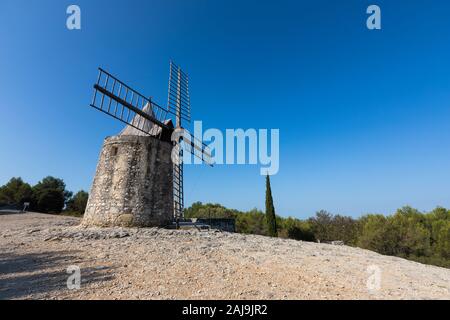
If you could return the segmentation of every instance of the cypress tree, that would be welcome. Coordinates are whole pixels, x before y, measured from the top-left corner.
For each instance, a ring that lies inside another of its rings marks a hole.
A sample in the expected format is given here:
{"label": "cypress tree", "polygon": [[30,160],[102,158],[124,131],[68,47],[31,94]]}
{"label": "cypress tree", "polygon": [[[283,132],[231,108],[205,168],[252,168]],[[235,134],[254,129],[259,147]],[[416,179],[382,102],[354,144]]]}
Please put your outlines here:
{"label": "cypress tree", "polygon": [[270,179],[268,174],[266,177],[266,220],[268,232],[268,235],[273,237],[277,237],[278,235],[276,221],[275,209],[274,208],[272,194],[271,192]]}

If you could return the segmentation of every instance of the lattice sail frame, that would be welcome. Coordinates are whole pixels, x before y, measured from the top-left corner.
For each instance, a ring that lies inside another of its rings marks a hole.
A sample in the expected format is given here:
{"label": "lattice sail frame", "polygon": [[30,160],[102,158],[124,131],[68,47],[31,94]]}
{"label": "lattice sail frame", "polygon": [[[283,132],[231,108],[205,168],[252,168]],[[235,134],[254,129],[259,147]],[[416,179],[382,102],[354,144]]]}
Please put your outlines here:
{"label": "lattice sail frame", "polygon": [[181,70],[181,68],[171,61],[170,64],[169,80],[168,89],[168,111],[176,116],[177,120],[176,127],[182,127],[181,122],[182,119],[190,123],[191,119],[190,94],[189,96],[189,79],[188,75]]}
{"label": "lattice sail frame", "polygon": [[[180,130],[182,127],[182,119],[190,123],[190,107],[189,84],[188,76],[175,64],[171,60],[170,65],[168,91],[168,111],[175,115],[176,119],[176,130]],[[173,198],[174,215],[175,219],[184,218],[184,166],[182,161],[178,161],[173,163],[173,188],[174,200]],[[183,132],[177,136],[178,159],[183,159],[184,155],[184,151],[181,145],[184,141]]]}
{"label": "lattice sail frame", "polygon": [[[157,126],[170,131],[172,129],[163,122],[168,118],[168,113],[167,109],[162,107],[150,99],[144,96],[121,81],[103,69],[99,68],[97,81],[94,85],[94,95],[90,106],[122,122],[150,135],[156,135],[153,127],[151,131],[144,127],[145,121],[140,120],[144,118],[150,121]],[[149,113],[142,111],[147,104],[151,106]]]}

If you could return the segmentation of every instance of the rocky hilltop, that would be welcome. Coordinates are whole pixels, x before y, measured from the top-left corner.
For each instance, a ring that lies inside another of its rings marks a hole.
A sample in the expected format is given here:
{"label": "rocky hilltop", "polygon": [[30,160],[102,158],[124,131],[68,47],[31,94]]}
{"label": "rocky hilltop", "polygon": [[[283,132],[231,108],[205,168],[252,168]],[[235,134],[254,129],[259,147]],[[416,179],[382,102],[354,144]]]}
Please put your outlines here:
{"label": "rocky hilltop", "polygon": [[[450,270],[409,261],[395,257],[385,256],[366,250],[349,247],[213,231],[119,228],[85,228],[78,226],[81,221],[77,218],[28,213],[26,214],[0,214],[0,299],[342,299],[450,299]],[[67,282],[72,266],[79,267],[81,278],[80,289],[67,289]]]}

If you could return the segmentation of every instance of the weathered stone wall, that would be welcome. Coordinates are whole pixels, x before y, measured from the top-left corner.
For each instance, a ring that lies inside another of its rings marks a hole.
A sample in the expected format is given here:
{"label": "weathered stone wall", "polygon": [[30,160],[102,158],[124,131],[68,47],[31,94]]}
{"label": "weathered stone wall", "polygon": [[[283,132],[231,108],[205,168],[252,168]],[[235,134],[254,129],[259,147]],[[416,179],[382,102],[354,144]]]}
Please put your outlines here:
{"label": "weathered stone wall", "polygon": [[172,145],[150,136],[122,136],[107,137],[104,142],[83,220],[82,225],[113,226],[135,226],[139,227],[162,226],[171,222],[173,215],[173,177],[171,157]]}

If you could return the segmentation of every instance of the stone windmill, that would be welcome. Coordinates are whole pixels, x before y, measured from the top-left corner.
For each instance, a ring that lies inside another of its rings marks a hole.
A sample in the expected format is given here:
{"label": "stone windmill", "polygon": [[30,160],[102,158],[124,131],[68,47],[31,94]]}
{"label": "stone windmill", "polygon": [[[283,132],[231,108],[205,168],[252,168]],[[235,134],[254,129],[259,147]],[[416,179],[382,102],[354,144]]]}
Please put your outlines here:
{"label": "stone windmill", "polygon": [[[183,217],[184,202],[183,183],[183,162],[183,151],[186,150],[206,163],[212,165],[211,154],[207,146],[183,129],[182,120],[190,122],[190,104],[188,76],[171,61],[170,68],[167,108],[162,107],[149,98],[144,96],[104,70],[100,68],[97,81],[94,85],[94,94],[91,106],[127,125],[118,135],[106,138],[103,145],[83,220],[83,225],[114,226],[133,226],[142,227],[167,225]],[[175,127],[171,119],[175,118]]]}

